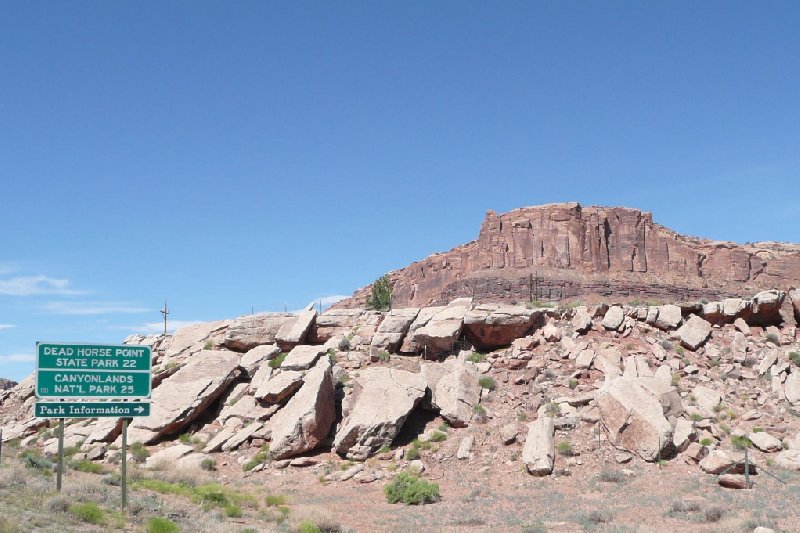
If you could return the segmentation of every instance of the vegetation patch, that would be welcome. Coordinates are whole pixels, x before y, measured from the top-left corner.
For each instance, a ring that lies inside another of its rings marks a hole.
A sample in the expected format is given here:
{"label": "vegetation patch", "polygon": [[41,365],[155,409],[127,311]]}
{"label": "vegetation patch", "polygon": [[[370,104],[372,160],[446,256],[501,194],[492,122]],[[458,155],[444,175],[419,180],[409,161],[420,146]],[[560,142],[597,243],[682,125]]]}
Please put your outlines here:
{"label": "vegetation patch", "polygon": [[97,474],[101,474],[105,473],[104,467],[100,464],[94,463],[93,461],[86,459],[81,459],[76,461],[72,461],[70,465],[72,469],[83,472]]}
{"label": "vegetation patch", "polygon": [[84,503],[74,503],[69,506],[68,512],[82,521],[93,524],[100,525],[105,524],[106,520],[105,512],[96,504],[92,502],[88,502]]}
{"label": "vegetation patch", "polygon": [[410,505],[416,505],[430,503],[434,503],[440,499],[439,489],[439,485],[434,483],[430,483],[422,479],[417,475],[406,472],[401,472],[388,484],[384,488],[384,493],[388,503],[394,504],[401,502]]}
{"label": "vegetation patch", "polygon": [[245,471],[250,471],[257,466],[261,464],[267,463],[270,459],[270,453],[269,446],[270,445],[266,444],[261,447],[259,452],[251,459],[245,463],[244,462],[243,469]]}
{"label": "vegetation patch", "polygon": [[272,359],[268,362],[268,366],[274,369],[276,369],[280,367],[286,358],[288,354],[281,351],[276,357]]}
{"label": "vegetation patch", "polygon": [[482,388],[490,390],[494,390],[496,386],[496,383],[494,379],[488,376],[481,376],[478,381],[479,384]]}
{"label": "vegetation patch", "polygon": [[146,533],[178,533],[180,530],[177,524],[168,518],[160,517],[154,517],[149,519],[146,525]]}

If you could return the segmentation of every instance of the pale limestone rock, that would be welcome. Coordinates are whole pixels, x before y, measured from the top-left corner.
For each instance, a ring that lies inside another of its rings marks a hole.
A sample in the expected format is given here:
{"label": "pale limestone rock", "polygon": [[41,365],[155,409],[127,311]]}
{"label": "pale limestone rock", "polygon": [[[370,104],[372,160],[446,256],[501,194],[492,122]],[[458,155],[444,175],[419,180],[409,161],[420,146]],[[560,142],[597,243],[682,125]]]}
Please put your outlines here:
{"label": "pale limestone rock", "polygon": [[753,432],[748,435],[748,437],[755,447],[764,452],[774,452],[782,450],[782,444],[780,440],[766,432]]}
{"label": "pale limestone rock", "polygon": [[500,436],[501,442],[505,445],[510,445],[516,440],[518,432],[518,425],[515,423],[510,423],[505,425],[500,428]]}
{"label": "pale limestone rock", "polygon": [[571,322],[574,330],[579,333],[584,333],[591,329],[592,325],[592,319],[587,310],[586,306],[578,306],[575,310],[575,312]]}
{"label": "pale limestone rock", "polygon": [[696,350],[705,343],[711,334],[711,324],[705,320],[695,315],[691,315],[687,321],[679,328],[677,332],[680,338],[682,345],[691,350]]}
{"label": "pale limestone rock", "polygon": [[673,444],[679,452],[685,450],[690,443],[691,436],[694,434],[694,427],[692,422],[683,418],[678,418],[674,431],[673,438]]}
{"label": "pale limestone rock", "polygon": [[279,367],[283,370],[293,370],[297,371],[311,368],[325,351],[322,346],[315,346],[301,345],[293,348]]}
{"label": "pale limestone rock", "polygon": [[371,346],[377,349],[384,349],[390,352],[396,352],[399,348],[412,323],[419,313],[419,308],[405,308],[403,309],[392,309],[386,316],[379,326],[371,342]]}
{"label": "pale limestone rock", "polygon": [[800,371],[796,367],[793,372],[788,375],[783,385],[784,394],[787,401],[794,405],[800,404]]}
{"label": "pale limestone rock", "polygon": [[202,452],[209,453],[214,452],[219,450],[225,442],[235,435],[238,430],[243,426],[243,422],[237,418],[231,418],[226,420],[223,428],[214,435],[206,444]]}
{"label": "pale limestone rock", "polygon": [[312,304],[294,318],[283,323],[276,334],[275,339],[277,343],[285,350],[304,343],[308,332],[314,324],[317,314]]}
{"label": "pale limestone rock", "polygon": [[150,455],[145,462],[144,467],[150,469],[162,469],[172,465],[180,458],[194,451],[193,447],[185,444],[178,444],[160,450]]}
{"label": "pale limestone rock", "polygon": [[272,437],[270,452],[275,459],[282,459],[308,452],[318,447],[327,437],[336,418],[335,393],[329,358],[321,358],[305,376],[304,383],[300,389],[278,413],[271,419]]}
{"label": "pale limestone rock", "polygon": [[145,444],[154,442],[160,437],[178,433],[186,427],[223,393],[236,376],[239,362],[239,353],[203,350],[190,358],[189,362],[174,374],[163,381],[152,393],[151,416],[134,419],[132,428],[145,430],[156,434],[146,437]]}
{"label": "pale limestone rock", "polygon": [[439,409],[441,416],[451,425],[455,427],[466,427],[472,419],[474,412],[474,406],[480,402],[481,388],[478,382],[479,378],[478,374],[468,365],[460,362],[454,366],[452,371],[441,378],[434,389],[432,399],[432,406]]}
{"label": "pale limestone rock", "polygon": [[758,375],[764,375],[772,366],[778,362],[779,353],[777,349],[767,349],[767,350],[758,367]]}
{"label": "pale limestone rock", "polygon": [[548,417],[542,417],[528,425],[528,431],[522,454],[522,460],[525,464],[528,471],[531,474],[539,476],[549,475],[553,470],[555,457],[554,442],[554,426],[552,418]]}
{"label": "pale limestone rock", "polygon": [[607,330],[615,331],[619,329],[623,322],[625,316],[623,308],[615,305],[610,307],[606,313],[601,323],[602,326]]}
{"label": "pale limestone rock", "polygon": [[775,463],[782,468],[790,470],[800,471],[800,449],[794,449],[792,450],[785,450],[778,453],[775,457]]}
{"label": "pale limestone rock", "polygon": [[279,373],[276,373],[272,378],[261,385],[254,395],[257,399],[272,403],[280,403],[300,389],[304,381],[303,375],[301,372],[290,370],[284,370]]}
{"label": "pale limestone rock", "polygon": [[243,355],[240,361],[240,366],[245,373],[252,378],[262,365],[266,365],[267,361],[273,359],[280,353],[280,349],[275,345],[260,345],[250,350]]}
{"label": "pale limestone rock", "polygon": [[456,457],[461,460],[469,459],[474,441],[474,438],[471,434],[462,439],[457,450]]}
{"label": "pale limestone rock", "polygon": [[720,393],[710,388],[703,385],[697,385],[692,391],[692,396],[694,396],[697,405],[712,414],[723,399]]}
{"label": "pale limestone rock", "polygon": [[558,342],[561,338],[561,331],[556,325],[552,324],[548,324],[543,328],[542,333],[546,341],[551,342]]}
{"label": "pale limestone rock", "polygon": [[741,333],[746,336],[752,334],[749,325],[745,321],[745,320],[741,318],[737,318],[734,322],[734,327]]}
{"label": "pale limestone rock", "polygon": [[595,350],[588,348],[581,351],[578,355],[575,361],[575,366],[580,369],[583,368],[587,369],[591,367],[593,362],[595,358]]}
{"label": "pale limestone rock", "polygon": [[607,380],[612,379],[621,375],[621,366],[622,358],[621,353],[617,347],[611,347],[601,350],[595,357],[594,362],[594,366],[604,374]]}
{"label": "pale limestone rock", "polygon": [[268,344],[274,344],[276,336],[282,325],[295,319],[294,315],[288,314],[257,314],[237,318],[228,328],[223,341],[224,345],[232,350],[245,352],[259,345]]}
{"label": "pale limestone rock", "polygon": [[669,304],[667,305],[659,306],[658,317],[655,323],[656,327],[665,330],[669,330],[676,329],[680,323],[682,318],[681,310],[680,306]]}
{"label": "pale limestone rock", "polygon": [[640,384],[637,380],[622,378],[605,382],[595,398],[604,423],[614,444],[638,455],[644,460],[653,461],[659,457],[659,451],[672,442],[672,428],[664,416],[661,404],[658,399]]}
{"label": "pale limestone rock", "polygon": [[334,448],[338,454],[346,454],[350,459],[364,460],[384,446],[390,445],[398,434],[409,414],[422,399],[426,389],[425,381],[423,375],[385,367],[372,367],[363,371],[355,378],[353,407],[339,427],[334,440]]}

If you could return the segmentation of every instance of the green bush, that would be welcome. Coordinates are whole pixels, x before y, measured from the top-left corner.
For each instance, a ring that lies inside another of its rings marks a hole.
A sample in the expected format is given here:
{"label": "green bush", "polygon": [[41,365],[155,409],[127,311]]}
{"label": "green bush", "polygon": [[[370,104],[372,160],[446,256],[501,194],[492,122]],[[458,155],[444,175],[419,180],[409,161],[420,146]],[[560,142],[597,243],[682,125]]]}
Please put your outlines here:
{"label": "green bush", "polygon": [[133,458],[134,462],[139,463],[144,463],[150,455],[150,453],[144,445],[140,442],[135,442],[130,445],[130,451]]}
{"label": "green bush", "polygon": [[43,456],[36,450],[25,450],[19,455],[23,463],[26,468],[32,468],[49,472],[53,470],[53,462]]}
{"label": "green bush", "polygon": [[556,445],[556,449],[559,454],[563,456],[571,456],[575,453],[570,443],[566,441],[561,441]]}
{"label": "green bush", "polygon": [[447,434],[441,431],[436,430],[431,436],[429,440],[431,442],[441,442],[447,439]]}
{"label": "green bush", "polygon": [[403,472],[394,477],[396,478],[384,487],[384,491],[387,501],[392,504],[401,502],[407,504],[413,505],[433,503],[439,500],[439,485],[434,483],[430,483],[419,478],[419,476],[407,472]]}
{"label": "green bush", "polygon": [[283,506],[287,504],[287,497],[282,494],[268,494],[265,498],[265,505],[268,507],[278,507]]}
{"label": "green bush", "polygon": [[184,433],[180,435],[179,436],[179,442],[183,444],[189,444],[191,441],[191,437],[188,433]]}
{"label": "green bush", "polygon": [[494,390],[496,386],[496,383],[494,379],[488,376],[481,376],[478,381],[479,384],[482,388],[490,390]]}
{"label": "green bush", "polygon": [[574,390],[577,386],[578,385],[578,381],[575,379],[569,379],[568,384],[569,388]]}
{"label": "green bush", "polygon": [[274,369],[279,368],[286,358],[288,354],[283,352],[281,352],[274,358],[268,362],[268,366]]}
{"label": "green bush", "polygon": [[766,341],[773,344],[777,346],[780,346],[780,338],[777,334],[773,333],[770,333],[766,335]]}
{"label": "green bush", "polygon": [[224,513],[226,517],[233,518],[240,518],[243,514],[242,510],[240,506],[234,503],[229,503],[224,506]]}
{"label": "green bush", "polygon": [[251,470],[260,464],[268,462],[270,459],[270,455],[269,446],[270,445],[266,444],[261,447],[259,452],[251,459],[243,465],[243,471],[249,471]]}
{"label": "green bush", "polygon": [[753,445],[750,439],[745,436],[739,436],[733,435],[731,438],[731,442],[735,449],[742,449],[749,448]]}
{"label": "green bush", "polygon": [[549,402],[546,407],[545,411],[547,415],[553,417],[557,417],[561,415],[561,412],[559,404],[554,402]]}
{"label": "green bush", "polygon": [[82,459],[80,460],[71,462],[71,466],[73,470],[84,472],[96,474],[101,474],[105,472],[105,470],[102,465],[94,463],[90,460],[86,459]]}
{"label": "green bush", "polygon": [[68,512],[83,521],[88,523],[100,525],[105,524],[105,512],[96,504],[92,502],[87,502],[85,503],[74,503],[69,506]]}
{"label": "green bush", "polygon": [[373,282],[371,295],[368,301],[368,308],[371,309],[381,311],[386,311],[391,308],[392,289],[388,275],[384,275]]}
{"label": "green bush", "polygon": [[204,458],[200,463],[200,468],[203,470],[208,471],[212,471],[216,470],[216,461],[212,458]]}
{"label": "green bush", "polygon": [[410,461],[413,460],[419,459],[420,455],[419,448],[413,447],[411,447],[406,450],[405,455],[405,459]]}
{"label": "green bush", "polygon": [[480,417],[486,416],[487,412],[485,408],[482,404],[478,403],[473,406],[473,412]]}
{"label": "green bush", "polygon": [[379,361],[384,362],[388,362],[390,359],[390,354],[387,350],[382,350],[378,352],[377,357]]}
{"label": "green bush", "polygon": [[474,352],[467,356],[466,360],[473,363],[479,363],[484,362],[486,358],[485,355],[479,352]]}
{"label": "green bush", "polygon": [[704,438],[700,440],[700,444],[703,446],[707,447],[712,445],[713,444],[713,440],[710,438]]}
{"label": "green bush", "polygon": [[322,531],[318,525],[312,521],[307,519],[305,519],[298,523],[296,530],[299,533],[322,533]]}
{"label": "green bush", "polygon": [[146,533],[178,533],[179,529],[178,525],[170,519],[161,517],[153,517],[147,522],[146,529]]}
{"label": "green bush", "polygon": [[792,363],[793,363],[797,366],[800,366],[800,353],[793,351],[789,352],[788,356]]}

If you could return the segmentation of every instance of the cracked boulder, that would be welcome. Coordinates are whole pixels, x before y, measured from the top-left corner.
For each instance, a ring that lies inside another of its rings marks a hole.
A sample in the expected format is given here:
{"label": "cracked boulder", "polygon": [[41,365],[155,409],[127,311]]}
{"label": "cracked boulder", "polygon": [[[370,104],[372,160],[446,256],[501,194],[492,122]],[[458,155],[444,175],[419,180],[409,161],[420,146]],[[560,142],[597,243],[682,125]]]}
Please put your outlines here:
{"label": "cracked boulder", "polygon": [[303,385],[288,402],[271,420],[272,432],[272,439],[269,451],[274,459],[284,459],[314,450],[327,438],[336,417],[335,391],[329,358],[321,358],[311,370],[305,374]]}
{"label": "cracked boulder", "polygon": [[403,309],[393,309],[388,313],[380,324],[371,342],[371,346],[376,349],[384,349],[390,352],[396,352],[399,348],[412,323],[419,313],[419,308],[405,308]]}
{"label": "cracked boulder", "polygon": [[274,344],[279,331],[285,323],[296,320],[294,315],[284,313],[282,314],[276,313],[274,314],[259,314],[239,317],[228,327],[223,342],[226,347],[234,351],[245,352],[257,346],[267,344]]}
{"label": "cracked boulder", "polygon": [[371,367],[361,372],[360,376],[354,380],[354,397],[351,403],[351,408],[337,431],[334,442],[334,448],[337,453],[356,460],[364,460],[385,446],[389,446],[397,436],[410,413],[419,403],[425,394],[426,384],[424,377],[420,374],[384,367]]}
{"label": "cracked boulder", "polygon": [[156,442],[165,436],[179,433],[200,415],[223,393],[238,374],[240,355],[234,352],[203,350],[190,358],[188,363],[162,382],[152,393],[151,416],[134,419],[132,427],[143,438],[142,442],[147,444]]}
{"label": "cracked boulder", "polygon": [[441,377],[436,384],[432,397],[432,407],[439,410],[440,416],[454,427],[467,427],[474,414],[474,406],[480,402],[481,388],[479,384],[479,376],[471,366],[459,361],[448,374]]}
{"label": "cracked boulder", "polygon": [[624,377],[605,382],[596,395],[596,400],[600,413],[602,422],[606,428],[611,443],[637,455],[647,461],[654,461],[658,459],[661,451],[672,443],[672,427],[664,416],[662,406],[658,399],[635,379]]}
{"label": "cracked boulder", "polygon": [[537,323],[541,322],[544,315],[541,310],[530,309],[520,305],[481,304],[466,312],[463,322],[464,332],[467,338],[474,346],[488,350],[495,349],[511,345],[515,339],[524,337]]}
{"label": "cracked boulder", "polygon": [[540,476],[549,475],[553,470],[555,457],[554,440],[554,423],[552,418],[545,416],[538,419],[528,425],[528,431],[522,454],[522,459],[526,466],[528,472],[533,475]]}

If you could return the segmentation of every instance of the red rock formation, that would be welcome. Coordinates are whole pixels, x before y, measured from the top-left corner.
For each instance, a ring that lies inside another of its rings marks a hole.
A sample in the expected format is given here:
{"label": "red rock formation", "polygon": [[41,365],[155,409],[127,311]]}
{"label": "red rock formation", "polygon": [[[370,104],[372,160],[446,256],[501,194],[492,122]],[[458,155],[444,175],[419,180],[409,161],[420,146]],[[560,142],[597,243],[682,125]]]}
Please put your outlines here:
{"label": "red rock formation", "polygon": [[[457,297],[470,296],[476,301],[518,302],[572,298],[652,299],[673,301],[730,296],[748,296],[765,289],[800,286],[800,244],[758,243],[748,246],[684,236],[653,222],[652,214],[629,208],[583,207],[576,202],[523,208],[499,215],[489,210],[482,225],[478,239],[445,253],[436,254],[389,274],[393,287],[393,307],[419,307],[446,303]],[[371,287],[364,287],[336,307],[363,307]]]}

